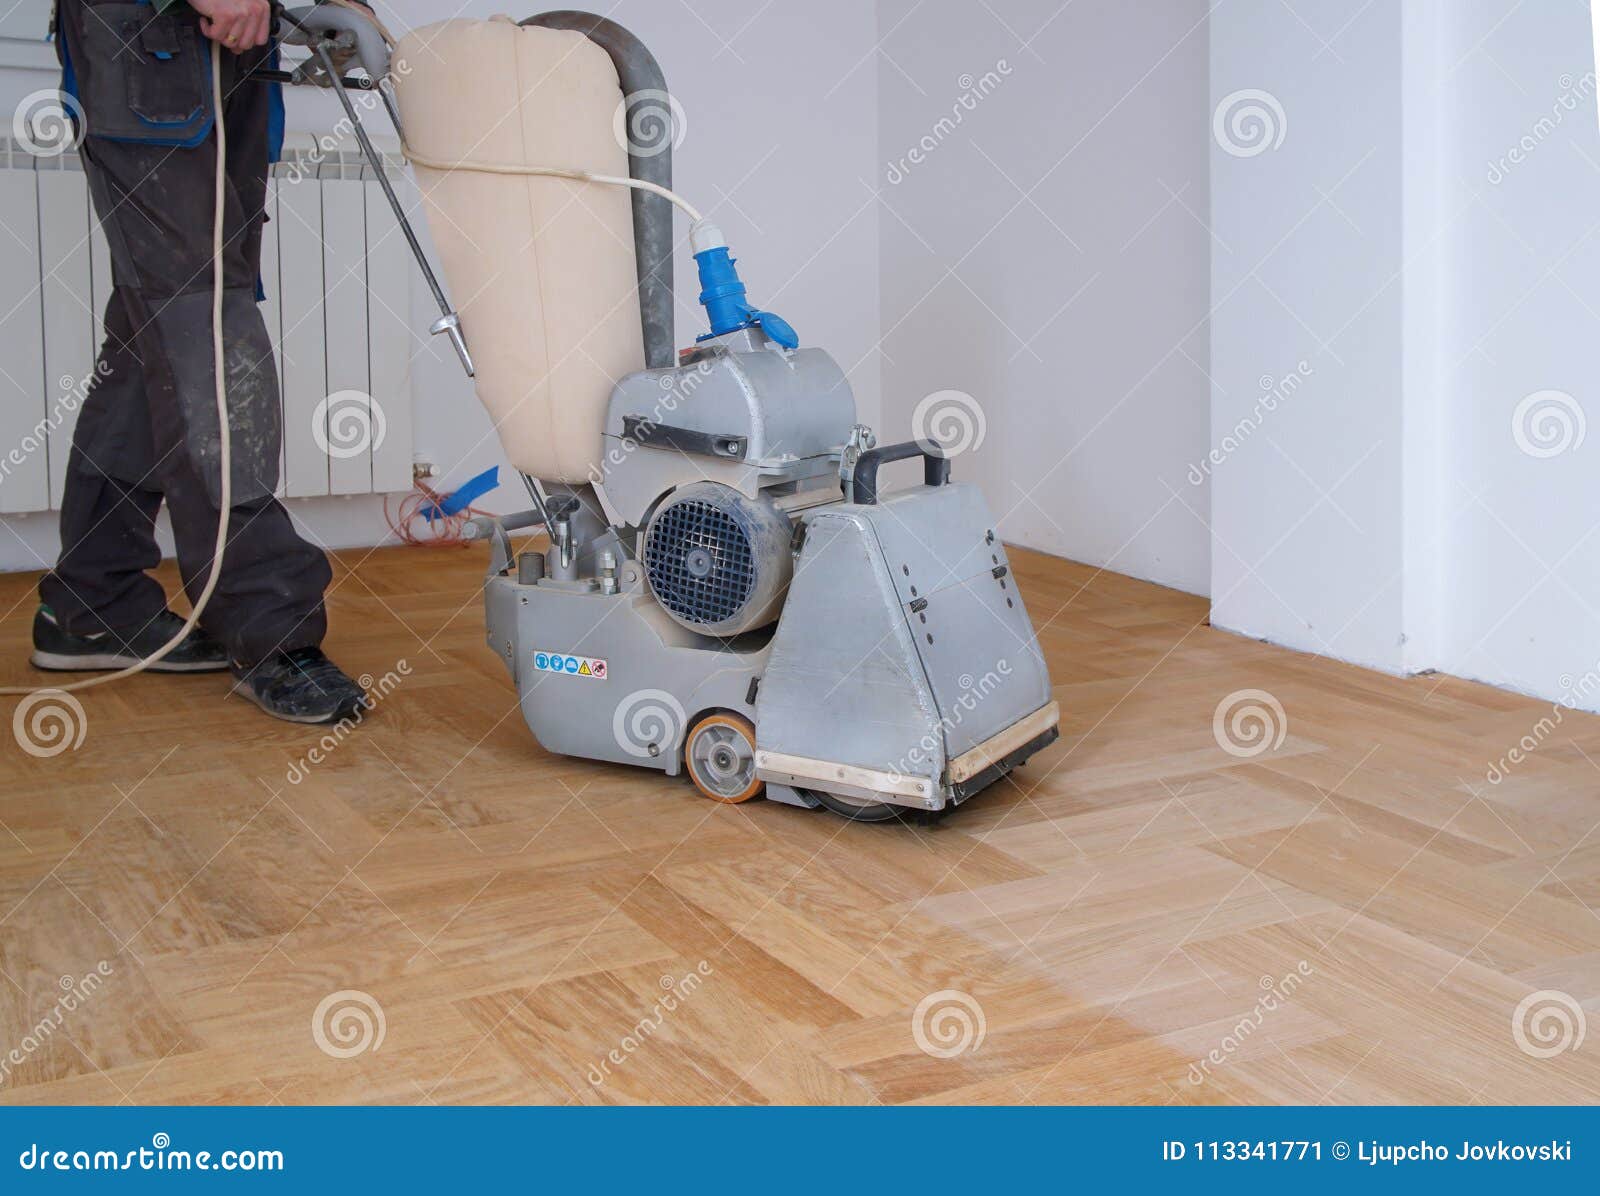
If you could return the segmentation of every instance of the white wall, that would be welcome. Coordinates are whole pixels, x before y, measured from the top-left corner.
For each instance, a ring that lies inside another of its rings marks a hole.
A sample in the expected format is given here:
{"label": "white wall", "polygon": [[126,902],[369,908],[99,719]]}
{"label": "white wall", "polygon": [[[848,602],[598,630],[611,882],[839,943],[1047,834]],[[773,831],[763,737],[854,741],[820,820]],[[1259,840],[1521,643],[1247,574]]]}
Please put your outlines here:
{"label": "white wall", "polygon": [[1208,256],[1206,5],[1197,0],[1129,4],[1108,0],[1022,0],[984,5],[881,0],[880,157],[873,180],[882,195],[884,439],[907,439],[918,403],[931,392],[953,388],[972,395],[983,442],[954,462],[955,473],[982,481],[1008,540],[1199,593],[1208,585],[1207,484],[1185,481],[1207,441],[1207,302]]}
{"label": "white wall", "polygon": [[[1442,141],[1441,218],[1450,274],[1441,316],[1440,371],[1450,410],[1447,463],[1441,490],[1446,600],[1438,668],[1558,699],[1570,690],[1577,705],[1600,710],[1593,672],[1600,657],[1600,150],[1588,13],[1582,4],[1511,5],[1470,0],[1443,8],[1440,94],[1451,115]],[[1525,396],[1549,389],[1571,397],[1536,401],[1517,416]],[[1541,439],[1534,411],[1541,406],[1550,418]]]}
{"label": "white wall", "polygon": [[1399,669],[1403,650],[1402,372],[1405,364],[1400,273],[1408,248],[1402,203],[1408,150],[1402,125],[1399,6],[1372,4],[1354,15],[1304,3],[1226,0],[1212,14],[1210,101],[1206,104],[1211,152],[1211,210],[1218,242],[1211,263],[1212,625],[1377,667]]}
{"label": "white wall", "polygon": [[1600,434],[1585,434],[1600,400],[1600,147],[1587,5],[1409,0],[1346,12],[1308,3],[1225,0],[1212,19],[1212,109],[1245,87],[1271,94],[1283,141],[1251,157],[1213,148],[1212,208],[1218,234],[1234,252],[1213,254],[1213,436],[1220,436],[1248,414],[1251,379],[1303,355],[1315,370],[1300,393],[1268,415],[1215,470],[1213,496],[1213,624],[1396,672],[1437,669],[1600,710]]}
{"label": "white wall", "polygon": [[[878,361],[870,349],[878,334],[878,228],[865,181],[876,165],[876,77],[870,50],[876,36],[872,7],[841,0],[751,7],[731,0],[697,0],[692,4],[624,0],[600,8],[641,37],[657,57],[687,118],[686,138],[675,156],[675,187],[718,221],[737,253],[752,300],[785,315],[807,343],[828,347],[842,362],[862,364],[850,375],[864,418],[876,423],[879,398]],[[503,460],[487,420],[446,343],[429,339],[425,328],[436,317],[420,279],[413,279],[412,308],[417,336],[412,364],[416,448],[441,468],[447,485]],[[310,536],[332,546],[371,544],[388,535],[377,498],[292,499],[287,506]],[[0,569],[36,569],[53,559],[57,545],[54,514],[5,519],[0,534]],[[0,112],[10,113],[22,96],[54,79],[53,56],[0,40]],[[324,132],[337,122],[340,110],[334,96],[297,89],[290,92],[290,132]],[[678,343],[687,343],[705,327],[692,262],[685,249],[677,259]],[[434,0],[379,0],[378,11],[396,33],[446,16]],[[49,0],[22,0],[0,29],[0,36],[44,28]],[[523,492],[512,474],[482,506],[515,510]],[[507,9],[504,0],[472,0],[449,6],[450,14],[485,17]],[[45,69],[24,69],[16,63],[36,61]]]}

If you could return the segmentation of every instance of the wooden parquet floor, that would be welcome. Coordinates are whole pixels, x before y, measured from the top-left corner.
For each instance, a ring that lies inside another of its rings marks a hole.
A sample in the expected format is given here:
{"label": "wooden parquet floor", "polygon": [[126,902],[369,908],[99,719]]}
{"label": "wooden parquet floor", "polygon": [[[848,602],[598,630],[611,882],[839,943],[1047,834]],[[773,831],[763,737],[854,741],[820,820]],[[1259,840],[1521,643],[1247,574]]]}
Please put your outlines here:
{"label": "wooden parquet floor", "polygon": [[[725,808],[698,797],[684,779],[548,756],[534,743],[481,629],[481,551],[390,550],[338,557],[329,652],[354,674],[405,673],[362,728],[310,763],[320,732],[269,721],[213,677],[144,677],[83,696],[87,734],[77,749],[38,757],[5,740],[0,770],[0,1102],[1588,1102],[1600,1099],[1600,1033],[1578,1042],[1582,1020],[1600,1009],[1600,720],[1446,676],[1395,679],[1212,631],[1203,600],[1025,551],[1013,557],[1064,711],[1061,742],[937,826],[861,825],[763,802]],[[0,676],[23,682],[33,577],[0,577]],[[1229,696],[1267,711],[1266,740],[1230,741]],[[1496,785],[1484,773],[1525,735],[1537,746]]]}

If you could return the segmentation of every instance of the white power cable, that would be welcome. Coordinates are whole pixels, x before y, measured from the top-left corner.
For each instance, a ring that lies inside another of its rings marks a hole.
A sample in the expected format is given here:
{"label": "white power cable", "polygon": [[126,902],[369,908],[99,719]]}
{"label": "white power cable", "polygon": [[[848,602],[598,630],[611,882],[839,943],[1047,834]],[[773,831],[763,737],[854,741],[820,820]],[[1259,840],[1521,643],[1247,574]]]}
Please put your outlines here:
{"label": "white power cable", "polygon": [[209,575],[184,624],[169,641],[141,661],[120,670],[64,685],[0,687],[0,695],[27,695],[43,692],[72,692],[98,686],[143,672],[175,649],[192,632],[218,585],[227,538],[231,501],[231,447],[225,371],[225,350],[222,322],[225,291],[223,257],[226,176],[226,136],[221,83],[220,45],[211,41],[211,78],[216,140],[215,203],[212,234],[213,278],[212,331],[216,405],[220,435],[220,507],[217,534]]}
{"label": "white power cable", "polygon": [[700,212],[674,191],[655,183],[629,177],[613,176],[566,168],[508,163],[436,160],[419,153],[406,143],[401,147],[408,160],[415,164],[446,172],[460,171],[523,176],[544,176],[565,178],[585,182],[630,188],[655,194],[667,199],[684,211],[693,222],[698,223],[702,220]]}

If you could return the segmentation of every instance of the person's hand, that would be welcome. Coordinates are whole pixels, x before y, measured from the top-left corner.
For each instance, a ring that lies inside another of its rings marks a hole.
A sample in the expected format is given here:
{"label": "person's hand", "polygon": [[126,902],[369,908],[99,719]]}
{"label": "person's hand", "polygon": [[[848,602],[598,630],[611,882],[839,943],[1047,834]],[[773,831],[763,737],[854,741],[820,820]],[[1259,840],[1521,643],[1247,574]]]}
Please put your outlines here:
{"label": "person's hand", "polygon": [[269,0],[189,0],[190,4],[201,16],[201,29],[205,36],[221,44],[227,49],[236,53],[263,45],[270,39],[272,20],[272,12]]}

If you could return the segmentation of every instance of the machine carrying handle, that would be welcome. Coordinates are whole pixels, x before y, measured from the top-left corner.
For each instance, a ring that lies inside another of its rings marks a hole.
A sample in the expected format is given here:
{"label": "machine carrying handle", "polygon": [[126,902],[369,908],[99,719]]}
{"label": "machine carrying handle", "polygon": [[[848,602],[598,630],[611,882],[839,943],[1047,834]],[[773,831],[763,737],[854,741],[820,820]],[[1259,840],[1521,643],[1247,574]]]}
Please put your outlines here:
{"label": "machine carrying handle", "polygon": [[924,457],[924,483],[929,486],[940,486],[949,482],[950,460],[939,446],[920,440],[915,440],[874,448],[863,452],[857,460],[852,478],[852,495],[855,503],[866,505],[876,504],[878,500],[877,474],[880,464],[910,459],[919,456]]}

